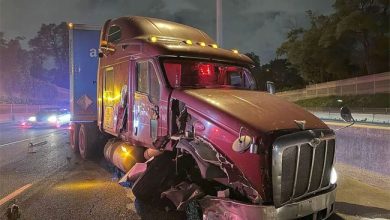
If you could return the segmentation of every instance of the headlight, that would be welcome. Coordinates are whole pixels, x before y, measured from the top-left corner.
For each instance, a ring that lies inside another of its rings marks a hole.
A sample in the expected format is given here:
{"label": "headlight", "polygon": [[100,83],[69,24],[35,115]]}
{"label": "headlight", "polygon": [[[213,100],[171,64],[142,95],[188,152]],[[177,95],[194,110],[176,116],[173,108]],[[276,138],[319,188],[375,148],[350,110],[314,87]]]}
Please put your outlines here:
{"label": "headlight", "polygon": [[33,122],[37,121],[36,120],[36,117],[34,116],[32,116],[28,118],[28,121]]}
{"label": "headlight", "polygon": [[59,119],[61,122],[69,122],[71,118],[71,115],[70,114],[67,114],[60,116]]}
{"label": "headlight", "polygon": [[54,123],[57,122],[57,118],[54,114],[52,117],[51,115],[48,119],[48,122]]}
{"label": "headlight", "polygon": [[338,179],[337,173],[334,167],[333,167],[331,171],[330,182],[331,184],[335,184],[337,181],[337,177]]}

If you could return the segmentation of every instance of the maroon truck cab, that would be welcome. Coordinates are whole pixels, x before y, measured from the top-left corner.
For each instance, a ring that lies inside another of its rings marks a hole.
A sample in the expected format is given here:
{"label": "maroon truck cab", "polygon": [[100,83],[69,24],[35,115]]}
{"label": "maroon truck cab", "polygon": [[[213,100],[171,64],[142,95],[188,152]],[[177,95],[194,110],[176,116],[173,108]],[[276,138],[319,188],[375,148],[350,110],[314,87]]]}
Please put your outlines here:
{"label": "maroon truck cab", "polygon": [[254,61],[235,50],[221,49],[206,33],[191,27],[159,19],[140,17],[122,17],[105,23],[101,33],[97,88],[97,124],[78,124],[85,127],[78,137],[78,146],[86,158],[97,151],[99,145],[104,145],[104,156],[125,174],[124,181],[130,181],[135,195],[143,200],[165,197],[181,212],[193,201],[200,205],[203,219],[287,219],[312,216],[322,219],[329,217],[334,210],[336,183],[332,178],[335,148],[334,133],[322,121],[296,105],[264,92],[257,91],[256,82],[250,72]]}

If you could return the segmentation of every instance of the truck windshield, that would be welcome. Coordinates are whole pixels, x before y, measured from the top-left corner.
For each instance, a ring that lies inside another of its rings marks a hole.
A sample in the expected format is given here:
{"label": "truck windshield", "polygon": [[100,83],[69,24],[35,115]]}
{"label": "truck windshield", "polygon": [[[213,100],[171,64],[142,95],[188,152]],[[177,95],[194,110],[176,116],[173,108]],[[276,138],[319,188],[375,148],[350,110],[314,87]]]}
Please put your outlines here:
{"label": "truck windshield", "polygon": [[169,84],[174,88],[183,87],[201,88],[210,87],[230,87],[244,89],[249,89],[251,90],[256,88],[256,83],[249,70],[244,67],[221,63],[204,61],[181,59],[166,59],[162,61]]}

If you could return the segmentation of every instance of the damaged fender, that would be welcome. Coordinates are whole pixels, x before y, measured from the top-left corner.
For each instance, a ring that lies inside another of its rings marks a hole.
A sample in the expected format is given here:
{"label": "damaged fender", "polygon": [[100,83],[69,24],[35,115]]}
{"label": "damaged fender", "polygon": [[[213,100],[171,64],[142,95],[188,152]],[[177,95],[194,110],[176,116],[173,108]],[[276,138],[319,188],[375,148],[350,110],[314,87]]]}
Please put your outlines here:
{"label": "damaged fender", "polygon": [[209,143],[205,140],[201,138],[197,137],[196,139],[190,141],[185,139],[181,139],[178,143],[176,147],[184,150],[191,154],[197,163],[201,172],[202,177],[206,179],[215,179],[220,182],[221,182],[219,178],[223,178],[227,180],[222,183],[237,190],[243,195],[247,197],[252,203],[260,203],[262,199],[257,191],[251,185],[242,172],[233,164],[226,158],[221,154]]}

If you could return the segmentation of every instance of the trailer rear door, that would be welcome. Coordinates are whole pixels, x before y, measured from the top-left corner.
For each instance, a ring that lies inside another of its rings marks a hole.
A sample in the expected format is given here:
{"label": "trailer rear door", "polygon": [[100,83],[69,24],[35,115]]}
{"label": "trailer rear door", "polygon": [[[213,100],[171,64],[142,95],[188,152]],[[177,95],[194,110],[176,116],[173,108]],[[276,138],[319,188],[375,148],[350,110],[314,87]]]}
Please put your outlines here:
{"label": "trailer rear door", "polygon": [[97,82],[98,60],[98,52],[100,36],[100,28],[96,26],[80,25],[72,24],[74,25],[69,25],[69,41],[70,83],[70,105],[72,117],[71,120],[74,122],[78,122],[97,121]]}

